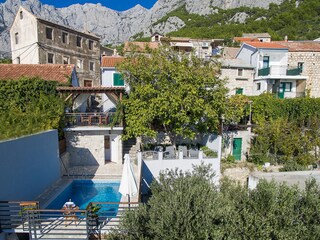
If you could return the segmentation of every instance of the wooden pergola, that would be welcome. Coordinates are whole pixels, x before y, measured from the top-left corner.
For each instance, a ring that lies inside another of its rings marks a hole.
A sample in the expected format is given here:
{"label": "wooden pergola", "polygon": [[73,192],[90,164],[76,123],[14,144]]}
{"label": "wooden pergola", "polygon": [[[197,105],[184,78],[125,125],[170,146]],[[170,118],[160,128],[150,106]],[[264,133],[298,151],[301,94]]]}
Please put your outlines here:
{"label": "wooden pergola", "polygon": [[116,102],[118,102],[122,100],[123,94],[126,88],[122,87],[67,87],[59,86],[61,87],[57,87],[57,91],[62,94],[65,93],[69,95],[65,98],[65,101],[69,100],[72,96],[72,101],[75,101],[78,96],[82,94],[105,94],[110,98]]}

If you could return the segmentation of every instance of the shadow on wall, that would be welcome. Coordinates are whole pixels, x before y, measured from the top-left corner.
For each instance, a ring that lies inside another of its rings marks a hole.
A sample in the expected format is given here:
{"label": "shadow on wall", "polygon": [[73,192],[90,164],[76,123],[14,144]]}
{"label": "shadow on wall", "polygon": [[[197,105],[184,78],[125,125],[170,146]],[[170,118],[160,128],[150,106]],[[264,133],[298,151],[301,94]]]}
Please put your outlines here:
{"label": "shadow on wall", "polygon": [[152,182],[154,178],[150,170],[147,165],[146,165],[144,161],[142,161],[142,172],[143,174],[141,180],[141,194],[144,195],[148,195],[148,194],[150,190],[150,185]]}
{"label": "shadow on wall", "polygon": [[72,137],[67,139],[69,140],[69,141],[67,145],[67,151],[68,151],[70,155],[69,164],[70,167],[81,166],[96,166],[96,170],[100,165],[96,158],[92,153],[92,149],[91,149],[84,147],[78,146],[79,138],[77,135],[72,135]]}

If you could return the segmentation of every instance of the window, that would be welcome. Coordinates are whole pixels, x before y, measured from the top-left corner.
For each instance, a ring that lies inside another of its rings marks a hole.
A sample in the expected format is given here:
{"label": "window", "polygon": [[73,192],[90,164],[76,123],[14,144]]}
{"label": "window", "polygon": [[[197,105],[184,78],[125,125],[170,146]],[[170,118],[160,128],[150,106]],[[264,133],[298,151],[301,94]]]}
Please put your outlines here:
{"label": "window", "polygon": [[93,50],[93,41],[91,40],[89,40],[88,45],[90,50]]}
{"label": "window", "polygon": [[16,64],[20,64],[20,57],[17,57],[16,60]]}
{"label": "window", "polygon": [[243,93],[243,88],[237,88],[236,91],[236,95],[242,95]]}
{"label": "window", "polygon": [[52,53],[48,53],[47,56],[47,63],[52,64],[54,63],[54,54]]}
{"label": "window", "polygon": [[284,92],[291,92],[292,90],[292,83],[290,82],[282,82],[281,84],[282,86],[281,87],[283,88]]}
{"label": "window", "polygon": [[268,68],[269,66],[269,56],[263,56],[263,68]]}
{"label": "window", "polygon": [[84,80],[84,87],[92,87],[92,80]]}
{"label": "window", "polygon": [[19,16],[20,14],[20,18],[22,21],[23,17],[23,11],[20,11]]}
{"label": "window", "polygon": [[53,29],[51,28],[46,27],[46,38],[52,40],[53,38]]}
{"label": "window", "polygon": [[15,44],[18,44],[19,42],[19,35],[17,31],[15,34]]}
{"label": "window", "polygon": [[94,62],[91,62],[90,60],[89,65],[89,69],[90,71],[94,71]]}
{"label": "window", "polygon": [[238,69],[238,76],[243,76],[243,69]]}
{"label": "window", "polygon": [[69,37],[68,33],[64,32],[62,32],[62,43],[67,44],[69,43]]}
{"label": "window", "polygon": [[82,37],[78,36],[77,35],[76,42],[77,47],[81,47],[82,45]]}
{"label": "window", "polygon": [[66,56],[63,56],[62,59],[62,63],[65,64],[69,64],[70,62],[70,57]]}
{"label": "window", "polygon": [[77,68],[82,69],[83,67],[83,60],[81,59],[77,59]]}
{"label": "window", "polygon": [[122,77],[120,73],[114,73],[113,76],[113,85],[116,86],[124,86],[124,79],[123,81]]}
{"label": "window", "polygon": [[261,83],[257,83],[257,91],[261,90]]}

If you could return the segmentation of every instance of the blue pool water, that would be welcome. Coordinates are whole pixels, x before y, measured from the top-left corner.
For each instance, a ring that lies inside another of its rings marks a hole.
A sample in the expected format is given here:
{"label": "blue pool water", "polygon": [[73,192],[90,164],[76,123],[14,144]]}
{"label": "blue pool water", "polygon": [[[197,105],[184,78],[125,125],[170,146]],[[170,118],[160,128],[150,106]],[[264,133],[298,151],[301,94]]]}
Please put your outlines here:
{"label": "blue pool water", "polygon": [[49,209],[61,209],[65,203],[70,199],[81,209],[86,209],[87,205],[91,202],[120,202],[121,194],[117,191],[119,190],[120,182],[113,181],[85,180],[73,180],[73,182],[66,187],[46,208]]}

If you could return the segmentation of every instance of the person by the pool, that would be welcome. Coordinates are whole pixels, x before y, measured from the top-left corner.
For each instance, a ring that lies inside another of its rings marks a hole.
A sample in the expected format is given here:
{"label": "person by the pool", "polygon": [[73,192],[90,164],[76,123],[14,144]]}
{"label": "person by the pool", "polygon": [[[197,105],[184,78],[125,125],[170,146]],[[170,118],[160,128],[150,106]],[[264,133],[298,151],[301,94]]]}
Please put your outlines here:
{"label": "person by the pool", "polygon": [[73,201],[72,202],[70,198],[69,201],[66,202],[63,206],[63,208],[70,209],[77,207],[76,206],[74,202]]}
{"label": "person by the pool", "polygon": [[76,225],[76,221],[78,218],[75,213],[74,210],[78,210],[80,208],[76,206],[74,202],[70,201],[72,200],[70,198],[69,201],[68,201],[64,204],[62,209],[64,209],[63,215],[64,213],[66,221],[65,224],[66,227],[69,222],[70,224],[70,221],[74,220]]}

